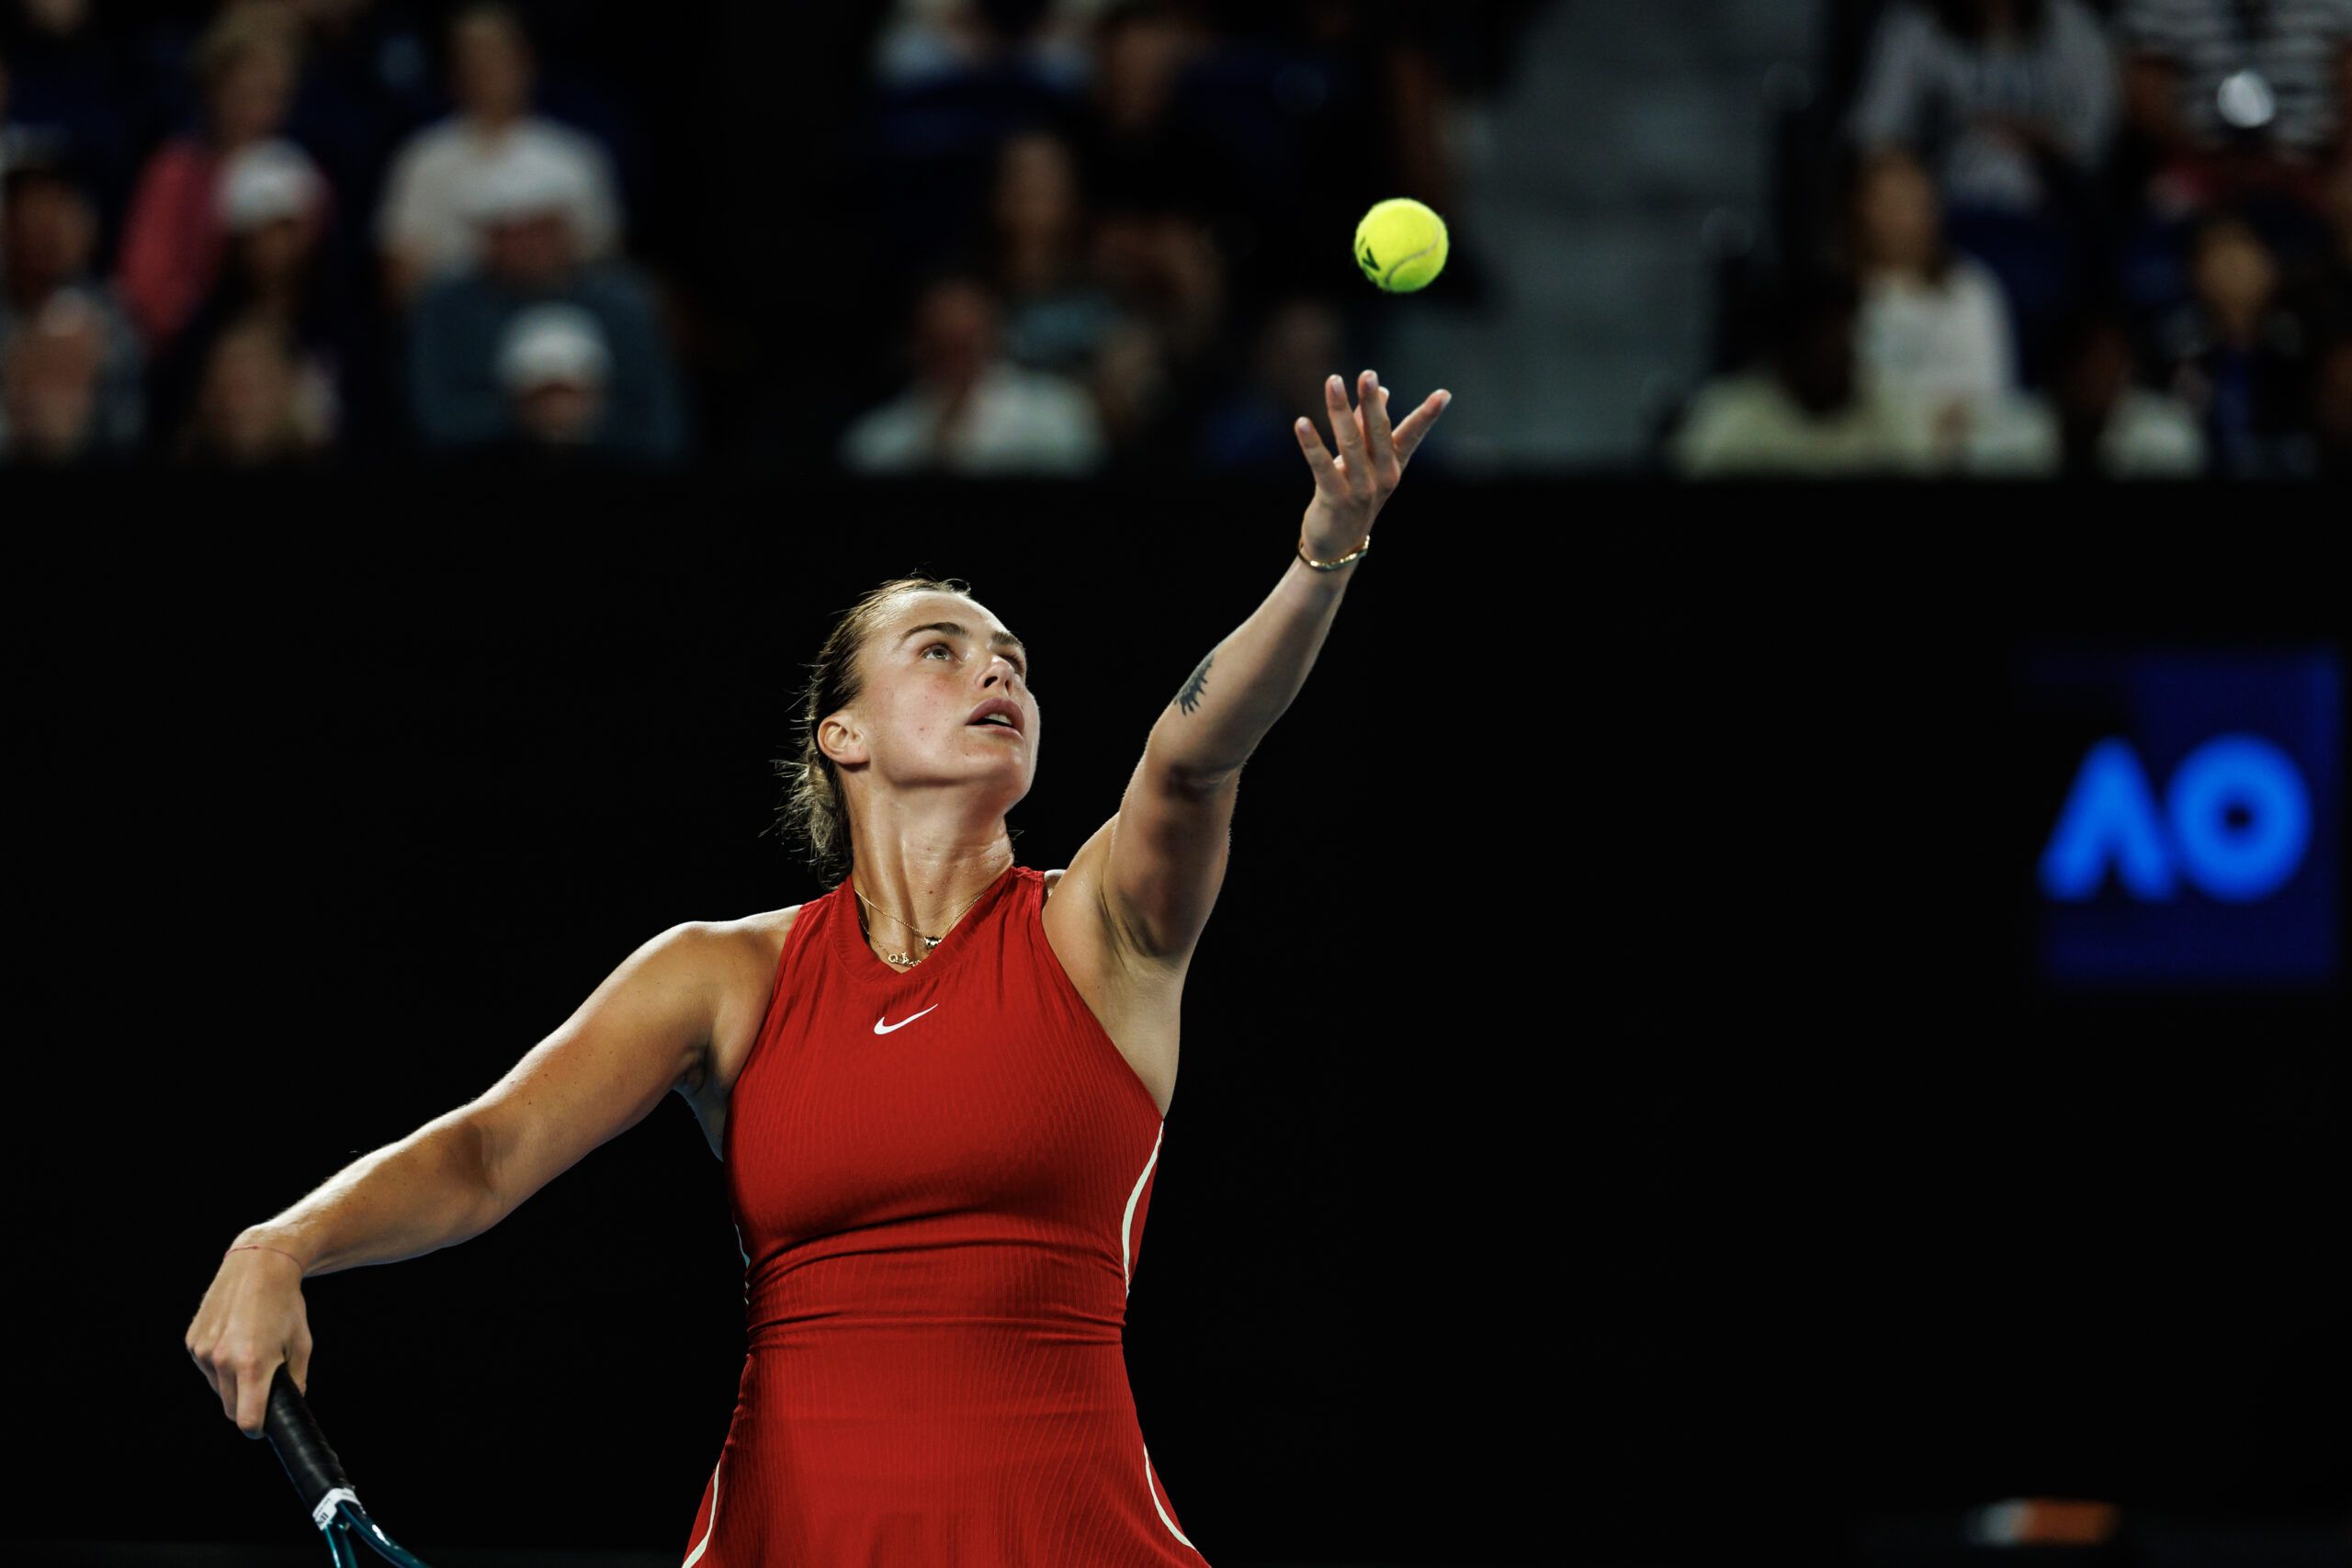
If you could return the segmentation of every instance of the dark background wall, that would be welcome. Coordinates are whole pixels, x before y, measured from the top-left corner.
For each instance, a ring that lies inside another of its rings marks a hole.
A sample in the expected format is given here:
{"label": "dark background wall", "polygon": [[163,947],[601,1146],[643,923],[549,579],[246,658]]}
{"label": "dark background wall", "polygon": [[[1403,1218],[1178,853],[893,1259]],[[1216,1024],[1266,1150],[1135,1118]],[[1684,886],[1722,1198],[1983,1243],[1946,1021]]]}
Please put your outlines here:
{"label": "dark background wall", "polygon": [[[2290,529],[2216,531],[2205,492],[2148,496],[2121,522],[2058,492],[1724,491],[1695,515],[1643,489],[1434,483],[1394,502],[1310,683],[1244,776],[1231,871],[1186,992],[1185,1052],[1129,1316],[1128,1364],[1155,1462],[1208,1560],[1516,1562],[1736,1540],[1833,1544],[1863,1514],[2049,1494],[2217,1517],[2346,1506],[2341,1203],[2352,1165],[2341,984],[2278,995],[2053,993],[2031,977],[2030,877],[2068,772],[2018,718],[2019,660],[2038,647],[2340,647],[2336,596]],[[390,477],[361,491],[284,482],[190,495],[144,480],[10,486],[8,582],[20,1010],[9,1300],[19,1430],[37,1441],[6,1533],[287,1541],[304,1533],[266,1448],[236,1438],[180,1340],[227,1242],[362,1153],[479,1093],[644,939],[680,919],[737,917],[822,890],[768,831],[793,686],[831,613],[880,578],[916,568],[959,575],[1032,646],[1046,728],[1038,786],[1013,816],[1023,863],[1057,866],[1109,812],[1158,707],[1283,570],[1298,493],[1255,489],[415,483]],[[741,1360],[740,1269],[718,1167],[684,1104],[670,1102],[469,1246],[309,1282],[312,1401],[372,1506],[407,1543],[682,1548]]]}

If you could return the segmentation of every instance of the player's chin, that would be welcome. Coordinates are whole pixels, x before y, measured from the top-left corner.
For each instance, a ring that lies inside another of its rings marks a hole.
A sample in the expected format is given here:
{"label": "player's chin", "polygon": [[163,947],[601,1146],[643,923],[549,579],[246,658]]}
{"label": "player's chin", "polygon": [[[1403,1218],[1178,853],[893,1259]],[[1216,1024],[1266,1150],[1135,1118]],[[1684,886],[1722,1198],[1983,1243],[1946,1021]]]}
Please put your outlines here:
{"label": "player's chin", "polygon": [[978,735],[968,738],[963,748],[962,764],[984,776],[1018,779],[1025,783],[1034,775],[1036,753],[1034,742],[1028,736]]}
{"label": "player's chin", "polygon": [[1016,808],[1031,791],[1034,781],[1030,771],[1025,769],[1016,773],[1010,773],[990,778],[985,784],[991,803],[989,809],[999,814],[1008,813]]}

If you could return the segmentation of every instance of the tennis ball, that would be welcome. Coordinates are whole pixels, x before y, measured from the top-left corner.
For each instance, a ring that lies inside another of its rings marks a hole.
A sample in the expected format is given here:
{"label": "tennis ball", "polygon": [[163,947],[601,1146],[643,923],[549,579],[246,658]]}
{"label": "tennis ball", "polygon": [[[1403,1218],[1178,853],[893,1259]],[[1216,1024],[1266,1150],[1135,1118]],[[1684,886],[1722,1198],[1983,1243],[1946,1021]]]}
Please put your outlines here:
{"label": "tennis ball", "polygon": [[1419,291],[1438,276],[1444,265],[1448,250],[1447,230],[1442,219],[1429,207],[1409,197],[1385,199],[1374,206],[1358,224],[1354,243],[1355,259],[1366,276],[1385,292]]}

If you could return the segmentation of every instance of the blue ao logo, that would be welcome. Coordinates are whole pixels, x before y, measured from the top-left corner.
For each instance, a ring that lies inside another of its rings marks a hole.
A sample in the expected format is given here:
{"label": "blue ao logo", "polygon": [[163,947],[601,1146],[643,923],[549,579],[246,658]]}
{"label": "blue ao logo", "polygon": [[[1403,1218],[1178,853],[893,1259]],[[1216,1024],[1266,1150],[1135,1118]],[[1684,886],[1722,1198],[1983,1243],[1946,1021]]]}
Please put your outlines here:
{"label": "blue ao logo", "polygon": [[2244,904],[2266,898],[2290,882],[2303,863],[2312,835],[2312,800],[2303,774],[2284,750],[2255,735],[2232,733],[2214,736],[2184,757],[2160,793],[2128,740],[2109,738],[2095,744],[2083,760],[2039,863],[2038,879],[2044,893],[2056,902],[2083,903],[2097,897],[2111,873],[2125,895],[2140,902],[2165,903],[2179,897],[2185,886],[2218,902]]}

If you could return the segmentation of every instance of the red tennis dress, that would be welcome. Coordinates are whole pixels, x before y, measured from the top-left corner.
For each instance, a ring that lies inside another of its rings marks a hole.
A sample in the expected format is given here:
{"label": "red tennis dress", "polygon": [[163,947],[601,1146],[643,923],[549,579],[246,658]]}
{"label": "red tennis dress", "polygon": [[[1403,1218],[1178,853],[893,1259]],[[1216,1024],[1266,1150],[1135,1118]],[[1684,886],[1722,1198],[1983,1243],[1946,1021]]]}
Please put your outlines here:
{"label": "red tennis dress", "polygon": [[731,1095],[722,1143],[729,1200],[745,1263],[747,1354],[732,1421],[687,1538],[684,1568],[1204,1568],[1150,1463],[1126,1377],[1122,1330],[1164,1124],[1154,1100],[1091,1013],[1046,940],[1043,872],[1013,866],[913,970],[898,973],[868,950],[847,884],[804,905],[785,942],[766,1017]]}

